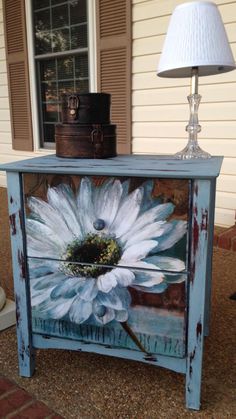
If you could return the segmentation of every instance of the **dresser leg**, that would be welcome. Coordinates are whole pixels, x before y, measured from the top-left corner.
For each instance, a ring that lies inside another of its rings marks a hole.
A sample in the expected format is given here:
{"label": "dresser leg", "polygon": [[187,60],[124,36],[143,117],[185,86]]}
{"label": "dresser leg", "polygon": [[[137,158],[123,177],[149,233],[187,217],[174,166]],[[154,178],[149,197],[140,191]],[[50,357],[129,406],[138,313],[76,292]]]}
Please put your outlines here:
{"label": "dresser leg", "polygon": [[[201,406],[201,391],[202,369],[203,347],[204,334],[203,333],[203,323],[200,321],[192,325],[188,340],[188,352],[186,368],[186,407],[190,409],[199,410]],[[203,312],[199,319],[203,318]],[[193,328],[194,330],[195,336],[193,336]]]}
{"label": "dresser leg", "polygon": [[18,352],[19,372],[21,376],[28,377],[32,376],[34,369],[34,352],[32,344],[31,312],[30,297],[30,290],[28,270],[26,254],[26,243],[25,228],[24,213],[23,190],[22,174],[12,172],[7,173],[8,197],[9,215],[10,223],[11,245],[12,252],[14,285],[16,305],[16,320],[17,330]]}
{"label": "dresser leg", "polygon": [[204,321],[204,336],[209,336],[210,332],[210,322],[211,308],[212,274],[212,265],[214,234],[214,223],[215,201],[216,181],[217,180],[213,179],[211,180],[210,193],[209,214],[209,218],[208,222],[209,226],[208,231],[208,255],[207,262],[206,285],[205,309]]}
{"label": "dresser leg", "polygon": [[201,389],[202,367],[202,348],[199,348],[199,344],[193,351],[188,354],[187,362],[186,381],[186,407],[190,409],[200,410],[201,404]]}
{"label": "dresser leg", "polygon": [[[192,214],[191,224],[192,228],[191,235],[189,273],[188,296],[188,331],[186,375],[186,404],[188,408],[199,410],[200,408],[201,387],[202,367],[204,332],[205,324],[206,320],[205,315],[205,304],[209,297],[210,288],[206,287],[209,272],[208,261],[209,241],[208,243],[209,232],[210,196],[211,185],[210,181],[206,180],[193,181]],[[206,289],[208,290],[206,296]]]}
{"label": "dresser leg", "polygon": [[210,332],[210,324],[211,306],[211,277],[208,277],[206,283],[206,295],[205,304],[204,323],[204,336],[209,336]]}

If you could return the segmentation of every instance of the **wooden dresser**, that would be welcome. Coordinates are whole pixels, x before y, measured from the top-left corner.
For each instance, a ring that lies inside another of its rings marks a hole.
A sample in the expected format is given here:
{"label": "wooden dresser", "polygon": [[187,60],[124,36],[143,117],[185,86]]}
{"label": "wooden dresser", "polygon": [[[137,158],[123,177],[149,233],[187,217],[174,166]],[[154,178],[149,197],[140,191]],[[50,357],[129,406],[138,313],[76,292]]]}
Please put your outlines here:
{"label": "wooden dresser", "polygon": [[0,166],[7,174],[14,280],[17,314],[17,331],[20,375],[30,377],[34,371],[34,355],[36,348],[57,348],[96,353],[130,359],[170,369],[186,375],[186,404],[188,408],[199,410],[204,336],[209,334],[212,253],[216,178],[219,174],[222,161],[220,156],[206,160],[178,161],[169,156],[125,155],[103,160],[64,159],[53,156],[39,157]]}

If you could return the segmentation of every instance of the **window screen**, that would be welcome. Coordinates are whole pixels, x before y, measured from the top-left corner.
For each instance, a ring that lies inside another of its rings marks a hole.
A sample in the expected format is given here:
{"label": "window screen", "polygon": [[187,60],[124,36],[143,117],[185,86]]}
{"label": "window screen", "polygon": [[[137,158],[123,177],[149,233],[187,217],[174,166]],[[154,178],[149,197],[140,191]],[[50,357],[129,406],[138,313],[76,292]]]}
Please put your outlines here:
{"label": "window screen", "polygon": [[54,142],[54,125],[60,121],[60,95],[63,93],[70,93],[75,91],[84,92],[88,92],[89,88],[88,47],[88,39],[87,4],[86,0],[72,0],[68,1],[52,0],[33,0],[33,15],[35,47],[35,55],[37,74],[39,106],[40,122],[42,145]]}

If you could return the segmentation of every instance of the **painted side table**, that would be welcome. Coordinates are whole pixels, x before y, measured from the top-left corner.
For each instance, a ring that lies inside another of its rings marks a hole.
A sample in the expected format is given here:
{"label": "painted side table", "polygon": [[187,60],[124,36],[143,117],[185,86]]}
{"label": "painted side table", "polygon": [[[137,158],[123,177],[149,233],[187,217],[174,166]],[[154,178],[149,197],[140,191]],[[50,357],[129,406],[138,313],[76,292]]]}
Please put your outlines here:
{"label": "painted side table", "polygon": [[222,162],[222,157],[214,157],[208,160],[179,161],[167,156],[150,156],[132,155],[103,160],[85,160],[61,159],[54,156],[41,157],[0,166],[7,174],[14,279],[17,313],[18,350],[20,375],[30,377],[34,371],[34,353],[36,348],[59,348],[96,353],[130,359],[170,369],[186,375],[186,404],[188,408],[199,410],[204,336],[209,332],[211,273],[214,215],[215,184]]}

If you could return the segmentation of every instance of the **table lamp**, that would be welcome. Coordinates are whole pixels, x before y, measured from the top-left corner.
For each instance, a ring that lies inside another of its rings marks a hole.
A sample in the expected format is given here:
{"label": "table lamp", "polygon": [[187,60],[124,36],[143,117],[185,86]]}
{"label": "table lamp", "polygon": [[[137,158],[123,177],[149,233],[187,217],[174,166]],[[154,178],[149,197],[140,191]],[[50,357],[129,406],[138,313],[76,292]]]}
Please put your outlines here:
{"label": "table lamp", "polygon": [[200,103],[201,97],[198,93],[198,76],[204,76],[218,74],[230,71],[235,69],[235,65],[233,56],[219,11],[214,3],[206,1],[195,1],[178,5],[173,12],[169,25],[157,72],[158,76],[172,78],[191,77],[191,93],[188,97],[190,108],[190,118],[186,130],[189,134],[188,142],[186,147],[175,155],[175,158],[182,159],[211,158],[210,154],[202,150],[198,144],[197,136],[201,129],[198,119],[198,108]]}

